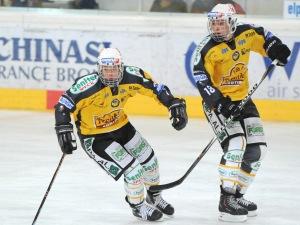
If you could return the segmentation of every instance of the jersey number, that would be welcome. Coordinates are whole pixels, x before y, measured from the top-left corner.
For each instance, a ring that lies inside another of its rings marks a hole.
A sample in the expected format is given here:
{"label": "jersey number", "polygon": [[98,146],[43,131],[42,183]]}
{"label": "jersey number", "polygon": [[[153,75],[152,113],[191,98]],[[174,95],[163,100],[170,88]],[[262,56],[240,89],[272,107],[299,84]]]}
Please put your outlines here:
{"label": "jersey number", "polygon": [[205,91],[209,96],[215,92],[215,89],[213,87],[209,86],[208,86],[204,88]]}

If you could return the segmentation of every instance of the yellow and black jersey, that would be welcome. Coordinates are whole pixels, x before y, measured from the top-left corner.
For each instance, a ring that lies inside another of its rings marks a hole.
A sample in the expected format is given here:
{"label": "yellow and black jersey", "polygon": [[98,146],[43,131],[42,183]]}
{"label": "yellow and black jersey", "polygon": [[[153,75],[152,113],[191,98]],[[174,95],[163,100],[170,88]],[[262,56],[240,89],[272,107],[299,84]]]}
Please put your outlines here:
{"label": "yellow and black jersey", "polygon": [[193,73],[196,84],[204,101],[208,105],[213,108],[218,100],[223,96],[229,96],[234,102],[242,99],[247,95],[249,87],[248,74],[248,67],[250,52],[253,51],[263,56],[267,56],[266,49],[266,43],[275,36],[270,32],[261,27],[248,24],[238,24],[232,40],[228,42],[216,42],[209,36],[205,37],[196,50]]}
{"label": "yellow and black jersey", "polygon": [[98,73],[92,73],[77,79],[70,89],[67,90],[60,98],[58,103],[55,107],[56,125],[64,124],[70,122],[70,119],[65,111],[72,113],[74,118],[75,123],[80,134],[87,135],[111,132],[122,127],[129,121],[124,111],[124,107],[129,97],[134,97],[137,93],[151,97],[152,97],[167,107],[169,106],[174,98],[170,92],[167,86],[155,83],[151,78],[150,74],[137,67],[131,66],[124,66],[123,78],[117,87],[112,88],[104,85],[100,79]]}

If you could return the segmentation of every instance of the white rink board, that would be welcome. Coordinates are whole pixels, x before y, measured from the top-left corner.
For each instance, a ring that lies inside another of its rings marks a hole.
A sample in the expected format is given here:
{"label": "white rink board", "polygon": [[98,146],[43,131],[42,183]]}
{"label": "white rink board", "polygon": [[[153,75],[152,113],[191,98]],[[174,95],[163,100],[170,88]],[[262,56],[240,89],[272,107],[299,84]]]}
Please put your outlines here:
{"label": "white rink board", "polygon": [[[59,11],[52,10],[44,14],[44,10],[14,11],[1,9],[0,26],[0,87],[13,88],[65,90],[73,83],[74,79],[94,70],[98,49],[104,47],[118,47],[122,53],[126,64],[141,67],[152,74],[155,80],[167,84],[176,95],[189,96],[199,96],[198,92],[190,80],[192,71],[193,50],[200,41],[206,34],[206,19],[203,15],[143,14],[117,14],[104,12],[84,14],[77,11]],[[290,62],[285,69],[279,67],[268,80],[264,81],[263,87],[256,94],[257,98],[263,99],[300,100],[300,61],[299,57],[300,41],[300,23],[294,20],[251,18],[239,18],[243,21],[262,25],[276,34],[293,50]],[[254,55],[250,62],[250,80],[255,83],[266,69],[262,56]]]}
{"label": "white rink board", "polygon": [[[61,156],[53,126],[53,113],[9,111],[0,110],[1,133],[0,170],[0,217],[1,225],[10,225],[31,224]],[[138,220],[131,215],[130,209],[124,199],[123,183],[121,178],[117,183],[103,171],[80,148],[72,155],[66,157],[58,174],[38,219],[36,225],[121,225],[150,224]],[[267,224],[278,225],[299,225],[299,217],[300,199],[299,192],[300,182],[299,178],[300,166],[299,138],[300,128],[299,124],[289,123],[265,123],[269,151],[253,184],[250,188],[246,197],[259,205],[259,215],[254,218],[249,218],[246,225],[263,225]],[[212,137],[212,132],[205,121],[190,119],[186,128],[179,132],[172,128],[167,118],[157,117],[132,117],[131,121],[153,147],[159,159],[161,174],[161,179],[163,183],[172,181],[181,177]],[[180,186],[164,192],[165,198],[173,204],[176,211],[175,217],[171,219],[166,219],[160,224],[169,225],[204,225],[228,224],[216,221],[218,214],[217,209],[219,193],[217,168],[221,154],[220,149],[216,144],[207,153],[187,179]]]}

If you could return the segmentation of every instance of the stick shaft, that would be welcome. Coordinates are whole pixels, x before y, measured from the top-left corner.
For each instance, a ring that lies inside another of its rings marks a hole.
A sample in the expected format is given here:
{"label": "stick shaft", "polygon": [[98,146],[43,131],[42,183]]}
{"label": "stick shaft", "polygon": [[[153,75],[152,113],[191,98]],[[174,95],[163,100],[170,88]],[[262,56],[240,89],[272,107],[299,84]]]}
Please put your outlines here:
{"label": "stick shaft", "polygon": [[32,223],[32,225],[34,225],[37,219],[44,204],[51,189],[52,185],[54,182],[56,176],[60,168],[66,154],[64,153],[61,158],[58,165],[52,178],[50,182],[42,200],[36,214]]}

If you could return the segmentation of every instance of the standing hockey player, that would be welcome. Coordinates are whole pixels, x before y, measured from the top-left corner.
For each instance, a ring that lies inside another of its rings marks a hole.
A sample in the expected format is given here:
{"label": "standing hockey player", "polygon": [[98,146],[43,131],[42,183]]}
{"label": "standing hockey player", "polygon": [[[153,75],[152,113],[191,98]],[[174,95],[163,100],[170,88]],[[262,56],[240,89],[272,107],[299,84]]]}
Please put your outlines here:
{"label": "standing hockey player", "polygon": [[[97,71],[77,79],[70,89],[63,93],[55,107],[55,128],[61,149],[66,154],[71,154],[77,147],[70,115],[72,113],[78,131],[78,135],[82,146],[86,153],[111,176],[117,181],[123,174],[126,194],[126,200],[132,209],[133,215],[144,220],[153,221],[159,220],[164,214],[169,215],[173,215],[174,207],[163,199],[160,192],[153,193],[148,191],[148,187],[159,184],[159,173],[158,162],[154,152],[150,145],[132,125],[124,111],[124,106],[129,98],[132,97],[138,93],[144,95],[152,97],[169,109],[171,115],[172,125],[176,130],[181,130],[186,126],[187,120],[186,107],[184,99],[174,98],[168,87],[164,85],[155,83],[151,78],[150,74],[137,67],[123,65],[122,59],[119,51],[114,48],[106,48],[101,50],[98,58]],[[144,200],[144,186],[147,190],[146,203]]]}
{"label": "standing hockey player", "polygon": [[[208,30],[210,35],[204,38],[196,50],[193,73],[194,73],[194,79],[203,99],[203,106],[205,114],[214,131],[217,136],[223,150],[223,154],[218,169],[221,182],[220,188],[221,188],[219,207],[220,214],[219,219],[225,221],[243,221],[247,220],[247,216],[256,216],[257,205],[247,200],[243,197],[255,177],[266,151],[266,143],[262,124],[259,114],[255,105],[251,99],[245,105],[242,111],[237,110],[236,105],[247,95],[249,86],[248,75],[248,67],[250,51],[256,52],[263,56],[267,56],[272,60],[279,59],[279,66],[284,66],[287,62],[290,52],[289,48],[277,37],[262,27],[248,24],[237,24],[234,7],[229,4],[217,4],[208,15]],[[220,128],[225,120],[232,115],[234,116],[234,121],[227,127],[225,132],[220,133]]]}

